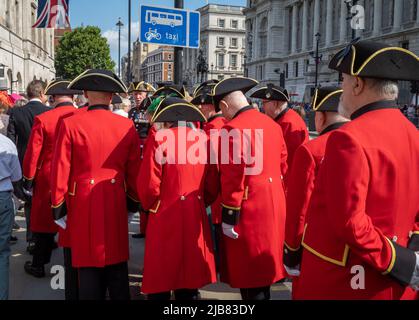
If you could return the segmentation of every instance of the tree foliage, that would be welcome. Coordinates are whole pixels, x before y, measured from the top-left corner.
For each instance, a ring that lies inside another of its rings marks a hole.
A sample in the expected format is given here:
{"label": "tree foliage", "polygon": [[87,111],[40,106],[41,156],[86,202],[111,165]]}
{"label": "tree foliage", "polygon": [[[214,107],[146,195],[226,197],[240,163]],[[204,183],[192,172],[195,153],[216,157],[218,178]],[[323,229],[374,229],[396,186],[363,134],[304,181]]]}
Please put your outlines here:
{"label": "tree foliage", "polygon": [[100,28],[92,26],[88,26],[86,27],[79,27],[70,32],[65,33],[61,39],[56,54],[55,61],[55,65],[57,76],[66,79],[73,79],[87,69],[104,69],[113,70],[115,66],[110,54],[110,49],[106,38],[102,37]]}

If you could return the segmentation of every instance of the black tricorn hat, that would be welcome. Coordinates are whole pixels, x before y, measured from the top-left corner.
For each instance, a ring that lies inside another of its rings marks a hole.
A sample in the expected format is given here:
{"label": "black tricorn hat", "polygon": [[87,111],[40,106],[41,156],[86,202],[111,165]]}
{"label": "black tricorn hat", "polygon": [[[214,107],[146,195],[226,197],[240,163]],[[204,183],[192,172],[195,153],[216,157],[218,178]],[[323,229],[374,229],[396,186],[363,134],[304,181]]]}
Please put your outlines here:
{"label": "black tricorn hat", "polygon": [[144,81],[140,81],[142,82],[132,82],[129,87],[129,93],[136,92],[136,91],[143,92],[147,92],[152,93],[156,91],[156,89],[150,84]]}
{"label": "black tricorn hat", "polygon": [[69,84],[68,88],[70,89],[90,91],[104,92],[119,93],[126,93],[127,89],[125,85],[118,77],[118,76],[111,71],[107,70],[95,69],[91,69],[85,71],[77,77]]}
{"label": "black tricorn hat", "polygon": [[412,52],[406,49],[398,47],[392,47],[382,43],[370,41],[359,41],[359,39],[355,39],[348,46],[337,53],[331,60],[329,64],[329,68],[349,75],[367,78],[373,78],[391,80],[395,81],[399,80],[414,81],[419,80],[419,57]]}
{"label": "black tricorn hat", "polygon": [[184,87],[184,86],[179,85],[175,85],[171,84],[173,85],[169,85],[161,87],[154,92],[153,95],[154,97],[163,96],[167,96],[169,95],[178,97],[182,99],[184,99],[186,96],[186,90]]}
{"label": "black tricorn hat", "polygon": [[113,105],[117,104],[121,104],[123,102],[121,97],[119,96],[120,95],[114,94],[112,98],[112,100],[111,104]]}
{"label": "black tricorn hat", "polygon": [[250,78],[242,77],[236,77],[232,78],[224,79],[215,85],[212,91],[213,101],[214,99],[214,105],[217,111],[219,111],[219,102],[226,96],[233,92],[237,91],[241,91],[245,94],[247,92],[251,89],[258,85],[258,81]]}
{"label": "black tricorn hat", "polygon": [[219,80],[213,79],[211,80],[209,80],[202,83],[194,90],[193,95],[195,97],[196,97],[198,92],[202,87],[207,86],[213,86],[217,84],[218,82],[219,84]]}
{"label": "black tricorn hat", "polygon": [[198,106],[198,105],[207,104],[214,104],[213,98],[211,94],[212,94],[212,90],[216,83],[210,83],[212,84],[208,84],[202,85],[195,90],[194,98],[192,99],[191,103]]}
{"label": "black tricorn hat", "polygon": [[151,121],[152,123],[157,122],[176,122],[180,121],[201,122],[207,122],[206,118],[198,108],[185,100],[177,97],[169,97],[162,100],[157,108]]}
{"label": "black tricorn hat", "polygon": [[316,89],[312,101],[312,107],[313,111],[320,112],[338,112],[338,108],[340,100],[343,90],[338,87],[324,87]]}
{"label": "black tricorn hat", "polygon": [[70,84],[70,81],[66,80],[53,80],[52,82],[48,84],[45,90],[45,94],[48,95],[54,96],[55,95],[66,95],[64,96],[79,95],[84,93],[80,90],[76,90],[68,89],[68,85]]}
{"label": "black tricorn hat", "polygon": [[256,98],[265,100],[280,101],[284,101],[289,102],[290,100],[289,94],[287,90],[277,86],[271,83],[268,83],[266,87],[262,87],[255,91],[251,96],[251,98]]}

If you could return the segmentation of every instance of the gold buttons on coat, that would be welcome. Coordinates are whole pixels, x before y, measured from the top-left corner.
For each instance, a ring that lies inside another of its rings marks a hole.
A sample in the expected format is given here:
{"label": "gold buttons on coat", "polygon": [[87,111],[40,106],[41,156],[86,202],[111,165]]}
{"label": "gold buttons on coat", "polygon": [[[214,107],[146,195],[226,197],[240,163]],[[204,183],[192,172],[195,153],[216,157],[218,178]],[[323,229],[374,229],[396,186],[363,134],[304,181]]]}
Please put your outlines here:
{"label": "gold buttons on coat", "polygon": [[91,185],[94,185],[95,181],[93,178],[90,182]]}
{"label": "gold buttons on coat", "polygon": [[181,201],[185,201],[186,197],[185,199],[185,196],[181,196]]}
{"label": "gold buttons on coat", "polygon": [[234,214],[233,210],[229,210],[228,213],[228,215],[232,216]]}
{"label": "gold buttons on coat", "polygon": [[112,184],[115,184],[116,182],[115,178],[114,180],[113,178],[111,181]]}
{"label": "gold buttons on coat", "polygon": [[398,241],[398,237],[396,236],[393,237],[393,242],[397,242]]}
{"label": "gold buttons on coat", "polygon": [[271,184],[273,181],[273,180],[270,176],[269,181]]}

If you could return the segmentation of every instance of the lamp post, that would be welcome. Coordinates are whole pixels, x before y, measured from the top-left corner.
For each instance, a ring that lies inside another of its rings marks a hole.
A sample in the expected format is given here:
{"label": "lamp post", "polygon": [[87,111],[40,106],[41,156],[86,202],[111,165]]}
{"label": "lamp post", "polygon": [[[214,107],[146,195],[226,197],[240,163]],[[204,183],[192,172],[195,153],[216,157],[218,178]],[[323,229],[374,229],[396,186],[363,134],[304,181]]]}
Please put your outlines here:
{"label": "lamp post", "polygon": [[[181,84],[182,82],[182,56],[183,48],[181,47],[175,47],[174,50],[174,80],[175,84]],[[174,0],[174,7],[177,8],[183,9],[184,7],[184,1],[182,0]]]}
{"label": "lamp post", "polygon": [[213,80],[213,75],[214,67],[214,63],[211,63],[211,80]]}
{"label": "lamp post", "polygon": [[[351,11],[352,7],[356,6],[357,5],[359,0],[345,0],[344,3],[346,4],[348,11],[348,15],[347,20],[352,20],[356,15],[356,13],[352,13]],[[353,27],[352,29],[352,39],[353,41],[356,37],[356,31]]]}
{"label": "lamp post", "polygon": [[121,77],[121,29],[124,25],[121,20],[121,18],[119,18],[119,20],[116,25],[118,28],[118,76]]}
{"label": "lamp post", "polygon": [[321,35],[322,34],[318,33],[315,35],[316,39],[316,51],[315,53],[311,52],[310,54],[315,60],[315,89],[319,88],[318,87],[318,81],[319,65],[322,59],[323,55],[319,55],[319,46]]}
{"label": "lamp post", "polygon": [[129,0],[128,5],[128,66],[127,70],[128,80],[127,78],[128,83],[131,83],[132,79],[131,64],[131,0]]}

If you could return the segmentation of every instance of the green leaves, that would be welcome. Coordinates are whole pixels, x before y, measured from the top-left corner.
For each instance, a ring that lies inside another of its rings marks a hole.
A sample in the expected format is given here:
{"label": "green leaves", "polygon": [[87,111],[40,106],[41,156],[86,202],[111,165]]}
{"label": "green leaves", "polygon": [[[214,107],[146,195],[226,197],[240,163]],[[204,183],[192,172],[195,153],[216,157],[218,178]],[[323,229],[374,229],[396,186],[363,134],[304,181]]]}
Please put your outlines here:
{"label": "green leaves", "polygon": [[65,33],[56,52],[55,65],[57,76],[66,79],[73,79],[87,69],[103,69],[114,70],[115,64],[111,58],[109,45],[106,38],[102,37],[100,28],[92,26],[85,27],[80,27],[75,29],[71,32]]}

